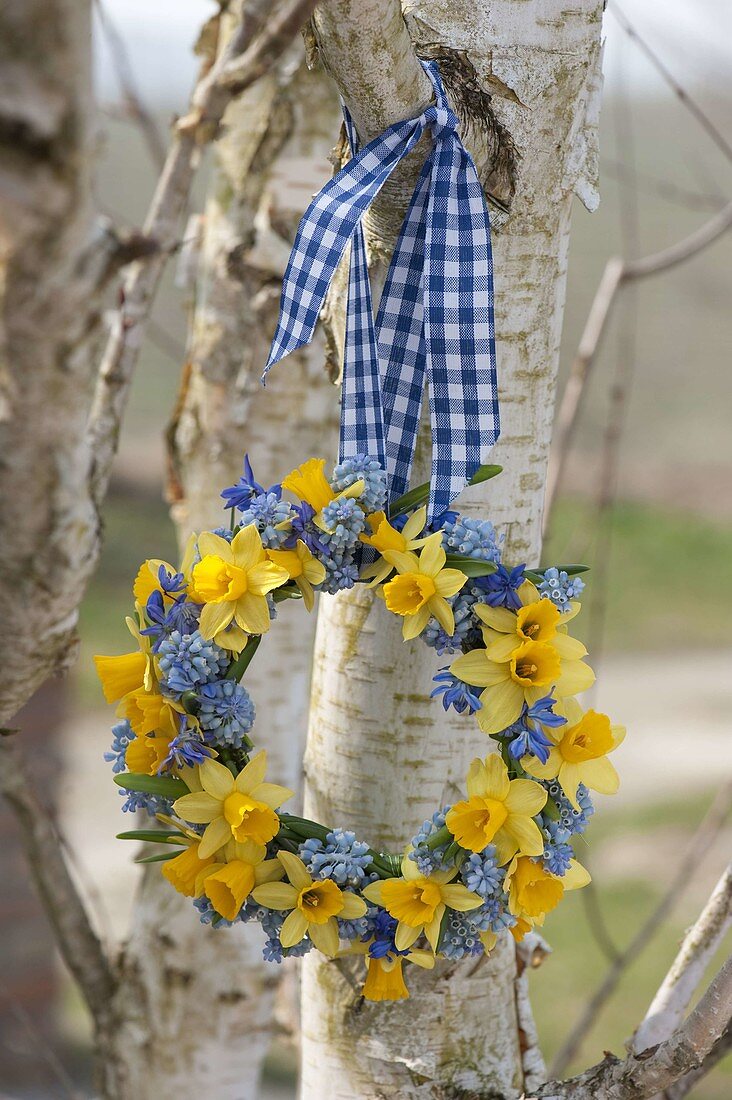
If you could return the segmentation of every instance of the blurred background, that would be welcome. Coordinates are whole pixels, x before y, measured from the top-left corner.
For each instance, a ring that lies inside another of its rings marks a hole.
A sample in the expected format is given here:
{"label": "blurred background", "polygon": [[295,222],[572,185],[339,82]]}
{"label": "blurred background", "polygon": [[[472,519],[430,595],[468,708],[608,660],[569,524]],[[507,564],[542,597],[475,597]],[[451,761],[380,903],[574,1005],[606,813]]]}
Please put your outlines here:
{"label": "blurred background", "polygon": [[[729,857],[732,824],[719,827],[684,871],[688,843],[714,801],[720,818],[729,806],[730,753],[732,577],[732,238],[729,234],[688,262],[625,291],[604,339],[587,392],[543,560],[582,561],[592,565],[583,618],[600,684],[593,703],[628,725],[628,738],[616,758],[623,785],[616,799],[601,799],[584,860],[595,872],[595,890],[568,897],[544,929],[555,954],[533,977],[533,999],[541,1038],[550,1059],[566,1038],[593,990],[666,896],[663,918],[599,1015],[570,1068],[590,1065],[609,1047],[617,1052],[642,1017],[686,927],[696,915]],[[137,375],[106,510],[106,541],[100,567],[83,606],[81,657],[70,679],[47,685],[29,706],[25,725],[63,758],[59,813],[78,876],[106,938],[124,934],[136,878],[130,849],[113,838],[122,825],[118,797],[103,759],[111,717],[94,676],[91,654],[123,651],[131,582],[142,556],[176,557],[164,496],[164,429],[173,409],[184,355],[188,301],[171,274],[158,301]],[[601,143],[601,208],[593,217],[576,201],[571,245],[560,393],[606,261],[613,255],[643,256],[681,239],[713,215],[732,195],[732,155],[686,107],[638,42],[608,13]],[[172,116],[183,111],[197,66],[190,47],[212,5],[200,0],[104,0],[95,40],[99,128],[98,207],[121,225],[140,225],[158,173],[141,130],[131,117],[119,76],[131,80],[164,134]],[[88,1022],[71,984],[56,961],[47,926],[31,893],[19,889],[0,898],[0,1097],[89,1095]],[[732,8],[726,0],[635,0],[625,14],[716,130],[732,144]],[[306,168],[299,162],[277,182],[294,215],[328,176],[332,133],[323,136]],[[294,1051],[278,1043],[268,1066],[269,1096],[294,1097]],[[732,1094],[732,1066],[723,1064],[697,1088],[701,1100],[727,1100]],[[21,858],[10,838],[3,844],[5,866]],[[202,209],[206,171],[198,176],[194,209]],[[0,809],[5,835],[14,828]]]}

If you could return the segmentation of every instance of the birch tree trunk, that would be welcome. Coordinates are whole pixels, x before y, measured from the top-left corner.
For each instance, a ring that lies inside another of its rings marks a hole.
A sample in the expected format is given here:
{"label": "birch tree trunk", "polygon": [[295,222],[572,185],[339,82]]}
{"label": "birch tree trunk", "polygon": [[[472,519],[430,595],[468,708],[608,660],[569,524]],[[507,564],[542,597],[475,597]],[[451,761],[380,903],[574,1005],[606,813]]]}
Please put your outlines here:
{"label": "birch tree trunk", "polygon": [[[171,453],[170,498],[181,545],[191,532],[225,523],[219,491],[240,477],[243,454],[248,450],[258,479],[270,485],[311,454],[331,453],[337,419],[337,393],[323,375],[323,345],[307,349],[274,374],[265,391],[259,380],[276,320],[281,281],[303,196],[286,184],[292,174],[313,191],[327,170],[327,156],[338,113],[337,97],[328,82],[304,69],[301,46],[227,110],[208,202],[191,327],[189,362],[184,371],[179,402],[169,434]],[[272,1037],[275,995],[283,969],[262,961],[262,932],[256,924],[218,931],[202,927],[190,900],[174,893],[154,866],[145,877],[124,956],[117,1015],[121,1022],[111,1053],[116,1097],[249,1100],[257,1095],[262,1064]],[[304,739],[314,620],[287,606],[279,611],[282,621],[297,615],[297,630],[281,621],[259,652],[246,681],[258,708],[254,737],[271,755],[271,774],[296,789],[300,786],[300,747]]]}
{"label": "birch tree trunk", "polygon": [[[494,241],[497,333],[503,433],[492,457],[505,471],[489,488],[466,493],[460,509],[491,518],[505,537],[505,561],[538,565],[543,494],[551,427],[564,296],[572,194],[577,193],[589,209],[596,207],[596,119],[600,78],[601,1],[589,0],[570,9],[557,0],[500,0],[475,6],[448,0],[410,0],[405,6],[407,35],[396,1],[337,0],[318,9],[314,21],[321,54],[352,109],[362,142],[396,119],[415,113],[428,101],[415,52],[466,51],[482,89],[493,94],[492,106],[520,154],[511,219]],[[463,791],[469,759],[490,748],[473,721],[444,711],[429,696],[438,662],[419,642],[403,644],[399,625],[369,591],[359,588],[321,602],[315,649],[311,713],[305,762],[307,815],[330,825],[352,828],[377,848],[401,850],[428,815]],[[327,962],[314,952],[303,961],[302,1086],[303,1100],[388,1096],[430,1098],[468,1089],[513,1098],[524,1092],[524,1060],[517,1013],[513,940],[506,935],[480,965],[439,963],[433,973],[410,967],[411,1000],[388,1005],[364,1003],[359,996],[363,962]],[[379,208],[368,226],[372,255],[383,260],[403,211]],[[466,134],[482,178],[490,178],[489,153]],[[422,438],[418,466],[426,474],[428,441]],[[398,181],[383,202],[401,203]],[[448,88],[460,109],[461,89]]]}

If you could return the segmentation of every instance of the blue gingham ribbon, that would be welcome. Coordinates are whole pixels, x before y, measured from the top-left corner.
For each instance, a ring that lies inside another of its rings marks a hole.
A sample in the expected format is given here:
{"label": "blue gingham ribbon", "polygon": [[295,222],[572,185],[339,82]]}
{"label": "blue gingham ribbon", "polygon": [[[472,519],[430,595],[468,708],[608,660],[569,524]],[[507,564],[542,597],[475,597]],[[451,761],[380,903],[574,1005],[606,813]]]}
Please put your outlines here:
{"label": "blue gingham ribbon", "polygon": [[[416,118],[398,122],[360,150],[349,114],[343,109],[353,158],[313,199],[300,223],[284,278],[279,321],[263,376],[284,356],[311,341],[330,282],[348,244],[352,241],[344,358],[340,458],[366,452],[386,465],[391,501],[408,489],[425,383],[428,387],[432,436],[432,462],[429,507],[430,519],[446,510],[485,459],[500,432],[495,357],[492,260],[489,215],[475,166],[457,134],[458,120],[448,104],[436,62],[422,63],[434,87],[435,102]],[[432,148],[418,179],[394,252],[374,324],[361,218],[398,162],[411,151],[427,128],[432,134]]]}

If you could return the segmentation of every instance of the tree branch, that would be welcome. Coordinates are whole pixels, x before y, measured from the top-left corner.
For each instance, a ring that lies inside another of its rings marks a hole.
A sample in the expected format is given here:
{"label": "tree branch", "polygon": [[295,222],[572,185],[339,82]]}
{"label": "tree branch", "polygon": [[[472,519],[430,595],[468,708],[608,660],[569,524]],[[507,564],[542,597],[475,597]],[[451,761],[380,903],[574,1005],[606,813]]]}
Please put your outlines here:
{"label": "tree branch", "polygon": [[666,1041],[639,1054],[632,1053],[624,1061],[607,1054],[603,1062],[564,1082],[552,1081],[538,1090],[537,1095],[542,1100],[645,1100],[672,1085],[700,1067],[727,1030],[732,1016],[732,958],[720,970],[697,1006],[682,1026]]}
{"label": "tree branch", "polygon": [[[160,252],[146,263],[133,265],[123,285],[121,309],[116,317],[101,362],[87,433],[91,454],[90,489],[98,508],[105,494],[132,377],[143,342],[148,318],[168,257],[177,240],[178,226],[185,208],[202,147],[217,135],[226,107],[235,96],[250,86],[285,48],[314,8],[315,0],[293,0],[272,17],[270,1],[256,0],[247,6],[240,24],[214,64],[208,55],[192,96],[189,113],[178,121],[144,227],[144,235],[159,242]],[[232,84],[230,66],[238,58],[238,79]],[[252,46],[245,48],[253,35]]]}
{"label": "tree branch", "polygon": [[705,851],[724,824],[732,804],[732,782],[728,782],[720,789],[710,808],[692,837],[669,886],[655,908],[619,957],[608,969],[602,982],[590,999],[576,1024],[558,1053],[551,1068],[551,1073],[556,1076],[560,1075],[572,1061],[608,999],[612,996],[624,972],[645,947],[678,900],[691,878],[699,862],[699,852]]}
{"label": "tree branch", "polygon": [[729,1025],[724,1033],[716,1042],[702,1062],[700,1066],[686,1074],[671,1086],[667,1087],[662,1095],[664,1100],[683,1100],[703,1077],[707,1075],[718,1063],[732,1051],[732,1025]]}
{"label": "tree branch", "polygon": [[645,1018],[637,1030],[633,1039],[632,1047],[636,1054],[668,1038],[681,1021],[695,992],[704,976],[706,969],[732,922],[732,863],[722,875],[702,912],[693,927],[687,931],[677,956],[653,999]]}
{"label": "tree branch", "polygon": [[593,300],[563,394],[556,418],[553,442],[549,461],[544,512],[544,529],[545,537],[564,473],[569,452],[572,443],[589,377],[606,327],[619,291],[627,283],[665,272],[696,255],[722,236],[732,225],[732,202],[729,202],[713,217],[692,234],[666,249],[637,260],[628,261],[615,257],[608,260]]}
{"label": "tree branch", "polygon": [[16,735],[0,736],[0,791],[6,798],[17,820],[25,853],[32,876],[65,963],[78,983],[97,1026],[108,1014],[116,982],[112,967],[92,926],[84,905],[71,877],[62,853],[62,845],[46,808],[42,805],[33,789]]}

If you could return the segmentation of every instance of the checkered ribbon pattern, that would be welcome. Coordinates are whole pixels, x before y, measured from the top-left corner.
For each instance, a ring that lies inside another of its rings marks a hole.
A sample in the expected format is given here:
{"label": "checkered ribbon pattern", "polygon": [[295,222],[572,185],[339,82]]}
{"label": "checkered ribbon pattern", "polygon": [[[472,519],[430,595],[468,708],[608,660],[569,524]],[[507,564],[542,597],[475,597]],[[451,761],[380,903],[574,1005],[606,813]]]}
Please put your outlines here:
{"label": "checkered ribbon pattern", "polygon": [[[457,134],[458,120],[448,103],[436,62],[422,62],[434,88],[435,102],[416,118],[398,122],[360,149],[349,112],[343,107],[352,158],[315,196],[300,222],[284,278],[279,320],[262,380],[277,361],[311,341],[331,280],[350,242],[351,246],[341,411],[340,459],[364,452],[379,460],[387,471],[390,502],[408,490],[425,385],[428,389],[432,440],[432,462],[428,513],[432,520],[447,509],[486,458],[500,431],[495,353],[492,258],[488,210],[474,163]],[[419,177],[393,254],[375,321],[373,312],[362,217],[397,164],[413,149],[427,129],[433,144]]]}

